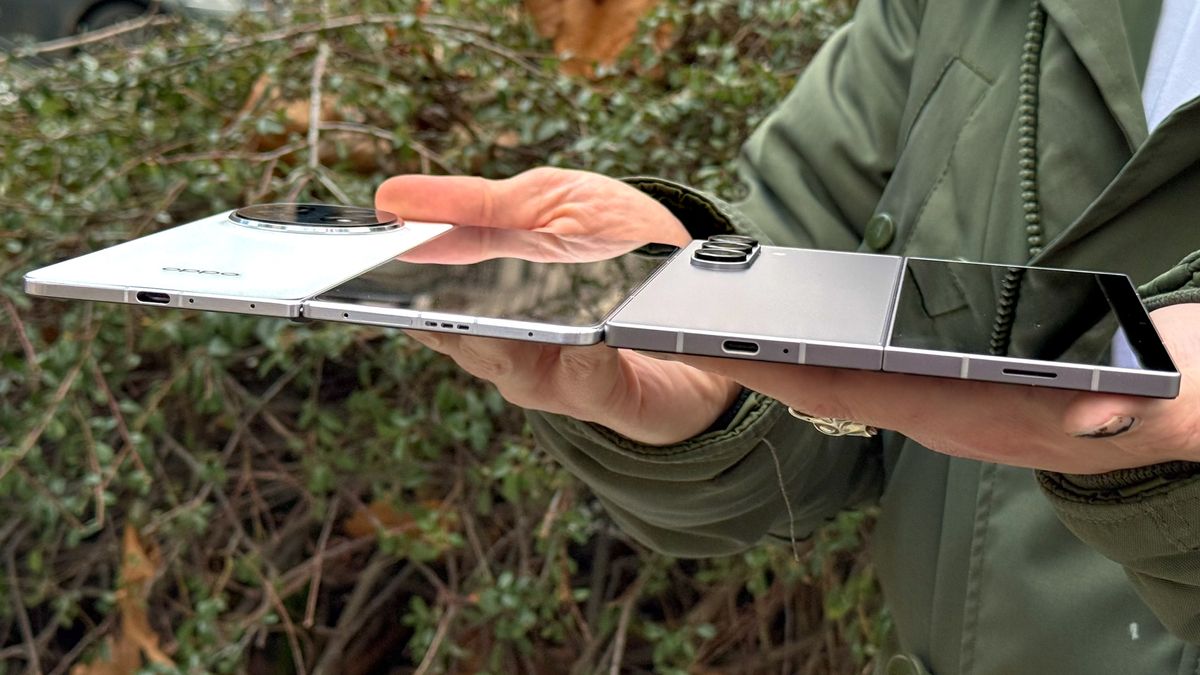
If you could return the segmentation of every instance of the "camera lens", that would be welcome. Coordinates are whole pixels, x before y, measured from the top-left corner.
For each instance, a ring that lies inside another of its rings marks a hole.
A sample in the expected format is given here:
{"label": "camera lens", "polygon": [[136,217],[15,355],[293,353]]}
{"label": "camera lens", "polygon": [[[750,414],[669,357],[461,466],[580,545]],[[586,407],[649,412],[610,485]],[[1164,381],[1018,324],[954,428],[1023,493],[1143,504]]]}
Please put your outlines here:
{"label": "camera lens", "polygon": [[745,262],[748,256],[745,252],[725,249],[709,248],[701,248],[694,251],[694,259],[712,262],[725,262],[732,263]]}
{"label": "camera lens", "polygon": [[241,208],[229,215],[232,221],[241,225],[271,230],[303,233],[336,234],[371,233],[396,229],[403,223],[395,214],[370,208],[320,204],[299,204],[277,203],[255,205]]}
{"label": "camera lens", "polygon": [[707,241],[700,247],[705,250],[729,250],[738,251],[747,254],[751,253],[754,249],[753,245],[737,242],[717,242]]}
{"label": "camera lens", "polygon": [[693,250],[691,264],[697,267],[714,270],[740,270],[747,269],[759,255],[759,246],[754,239],[738,235],[717,235],[700,243],[699,247]]}
{"label": "camera lens", "polygon": [[740,244],[752,247],[757,247],[759,242],[751,237],[743,235],[731,234],[719,234],[709,237],[708,241],[713,243]]}

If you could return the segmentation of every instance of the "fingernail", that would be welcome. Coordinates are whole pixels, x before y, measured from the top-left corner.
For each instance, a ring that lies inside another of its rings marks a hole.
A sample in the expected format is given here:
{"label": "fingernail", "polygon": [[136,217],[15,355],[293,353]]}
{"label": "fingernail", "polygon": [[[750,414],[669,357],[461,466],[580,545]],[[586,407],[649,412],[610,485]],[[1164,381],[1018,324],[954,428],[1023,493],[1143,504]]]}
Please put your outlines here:
{"label": "fingernail", "polygon": [[1116,436],[1126,432],[1132,428],[1138,420],[1133,417],[1121,415],[1116,415],[1095,429],[1075,434],[1075,436],[1082,438],[1108,438]]}

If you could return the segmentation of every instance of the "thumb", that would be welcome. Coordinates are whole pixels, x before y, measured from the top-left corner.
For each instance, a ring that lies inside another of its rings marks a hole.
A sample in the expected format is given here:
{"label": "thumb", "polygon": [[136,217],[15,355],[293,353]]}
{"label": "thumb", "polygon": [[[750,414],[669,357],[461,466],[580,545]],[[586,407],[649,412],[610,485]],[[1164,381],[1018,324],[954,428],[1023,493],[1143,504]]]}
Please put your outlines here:
{"label": "thumb", "polygon": [[1084,393],[1075,398],[1068,406],[1064,414],[1063,427],[1068,434],[1083,438],[1108,438],[1124,434],[1138,427],[1153,411],[1158,404],[1158,400],[1116,395]]}
{"label": "thumb", "polygon": [[583,263],[603,261],[628,253],[645,243],[639,242],[610,241],[599,237],[548,234],[543,232],[466,226],[457,227],[402,254],[398,258],[406,262],[463,265],[498,258],[514,258],[533,262],[552,263]]}
{"label": "thumb", "polygon": [[1185,444],[1190,448],[1195,444],[1200,426],[1200,394],[1192,380],[1200,354],[1200,343],[1195,326],[1200,319],[1200,303],[1184,303],[1156,310],[1150,316],[1182,375],[1178,397],[1174,399],[1157,399],[1109,394],[1081,393],[1068,407],[1063,418],[1064,430],[1076,436],[1100,438],[1116,436],[1135,437],[1141,442],[1163,443],[1167,448]]}
{"label": "thumb", "polygon": [[402,175],[388,179],[376,190],[375,203],[377,208],[393,212],[406,219],[437,222],[447,222],[457,225],[478,225],[485,226],[496,217],[494,206],[496,202],[497,182],[477,177],[465,176],[450,176]]}
{"label": "thumb", "polygon": [[532,229],[537,226],[537,212],[534,206],[535,194],[521,194],[530,191],[523,188],[523,182],[512,179],[492,180],[471,176],[400,175],[388,179],[376,190],[375,203],[377,208],[395,213],[404,219],[499,228]]}

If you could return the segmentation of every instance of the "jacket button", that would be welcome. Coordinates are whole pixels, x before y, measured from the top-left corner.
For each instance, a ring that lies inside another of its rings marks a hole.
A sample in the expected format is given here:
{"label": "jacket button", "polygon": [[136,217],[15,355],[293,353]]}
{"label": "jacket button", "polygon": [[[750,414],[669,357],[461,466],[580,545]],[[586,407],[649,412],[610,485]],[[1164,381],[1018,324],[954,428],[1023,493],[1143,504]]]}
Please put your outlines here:
{"label": "jacket button", "polygon": [[891,216],[886,213],[880,213],[875,215],[868,221],[865,233],[865,242],[870,249],[877,251],[881,251],[887,248],[893,241],[895,234],[895,225]]}
{"label": "jacket button", "polygon": [[909,654],[898,654],[891,657],[887,662],[885,669],[885,675],[930,675],[919,659]]}

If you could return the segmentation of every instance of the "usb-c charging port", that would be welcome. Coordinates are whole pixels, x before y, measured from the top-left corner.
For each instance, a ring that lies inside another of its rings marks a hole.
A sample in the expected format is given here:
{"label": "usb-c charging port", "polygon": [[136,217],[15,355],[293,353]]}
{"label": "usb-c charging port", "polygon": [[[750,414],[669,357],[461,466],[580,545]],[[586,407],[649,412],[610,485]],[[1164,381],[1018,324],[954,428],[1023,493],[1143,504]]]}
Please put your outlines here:
{"label": "usb-c charging port", "polygon": [[144,291],[137,292],[135,297],[138,302],[152,304],[169,304],[170,300],[170,296],[167,293]]}
{"label": "usb-c charging port", "polygon": [[759,353],[759,346],[756,342],[733,340],[727,340],[722,343],[722,350],[727,353],[738,354],[753,355]]}

